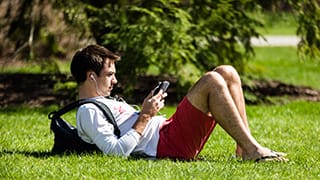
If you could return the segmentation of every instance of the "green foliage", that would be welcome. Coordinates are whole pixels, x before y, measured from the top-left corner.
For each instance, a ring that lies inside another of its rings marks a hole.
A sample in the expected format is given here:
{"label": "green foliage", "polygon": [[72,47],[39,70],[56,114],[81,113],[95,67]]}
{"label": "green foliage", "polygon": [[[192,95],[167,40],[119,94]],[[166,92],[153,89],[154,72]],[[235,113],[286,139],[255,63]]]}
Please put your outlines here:
{"label": "green foliage", "polygon": [[63,82],[57,82],[54,86],[54,91],[57,91],[65,89],[73,89],[75,90],[77,86],[76,82],[72,82],[74,81],[70,82],[61,83]]}
{"label": "green foliage", "polygon": [[[90,26],[94,29],[98,26],[98,30],[92,30],[98,42],[100,42],[110,49],[122,52],[123,54],[122,59],[119,63],[118,73],[122,82],[127,85],[133,85],[136,75],[142,75],[146,73],[148,68],[152,65],[157,68],[159,74],[166,74],[177,75],[181,79],[180,83],[184,84],[187,78],[194,74],[199,75],[199,70],[195,68],[195,72],[181,73],[185,64],[191,63],[195,58],[196,48],[192,45],[193,37],[189,32],[194,26],[191,22],[191,18],[188,13],[177,7],[177,3],[173,2],[159,1],[153,2],[146,2],[139,5],[138,3],[127,4],[120,6],[122,4],[107,4],[105,8],[96,8],[91,5],[89,9],[90,13],[90,22],[94,25]],[[106,30],[105,34],[101,34],[100,29]],[[105,19],[101,28],[101,19]]]}
{"label": "green foliage", "polygon": [[297,34],[302,38],[298,46],[299,50],[299,55],[303,58],[307,56],[308,56],[315,59],[316,57],[319,61],[320,59],[320,1],[316,0],[311,0],[307,1],[297,1],[299,2],[294,4],[297,9],[299,14],[299,26],[297,30]]}
{"label": "green foliage", "polygon": [[4,68],[1,68],[0,71],[2,73],[24,73],[28,74],[31,73],[35,74],[50,73],[54,74],[62,72],[60,70],[59,62],[53,58],[48,58],[46,59],[37,59],[37,61],[34,60],[30,62],[23,62],[20,64],[19,64]]}
{"label": "green foliage", "polygon": [[[233,64],[241,72],[243,72],[246,58],[252,53],[252,48],[250,42],[250,37],[259,35],[255,30],[255,26],[261,26],[261,23],[248,15],[244,10],[247,5],[255,6],[250,1],[216,0],[214,2],[200,1],[191,1],[185,2],[174,0],[164,0],[146,1],[123,1],[95,2],[89,1],[75,7],[67,6],[71,2],[66,3],[68,16],[75,17],[82,17],[85,12],[90,29],[98,44],[102,44],[111,50],[122,54],[122,60],[118,65],[118,74],[122,82],[127,85],[133,85],[136,75],[145,75],[150,66],[156,67],[160,75],[167,74],[175,76],[179,79],[179,86],[183,86],[187,89],[193,83],[194,79],[204,72],[212,69],[216,66],[222,64]],[[76,9],[81,14],[73,14],[72,8]],[[190,71],[185,67],[195,67]]]}
{"label": "green foliage", "polygon": [[[0,46],[1,55],[8,56],[8,61],[14,61],[15,59],[22,60],[38,61],[44,59],[51,62],[51,57],[62,57],[64,54],[59,46],[59,42],[56,38],[57,34],[50,32],[48,25],[51,20],[53,11],[49,12],[51,8],[51,1],[26,0],[16,1],[12,1],[0,2],[3,12],[0,16],[1,32],[0,40],[3,40],[3,45]],[[54,64],[50,62],[41,63],[44,66]],[[56,73],[59,70],[55,70]]]}
{"label": "green foliage", "polygon": [[[191,29],[193,25],[190,23],[191,17],[186,12],[176,7],[174,3],[165,3],[160,1],[154,5],[149,7],[140,7],[133,5],[129,7],[125,13],[126,18],[119,20],[117,24],[108,22],[106,26],[112,30],[101,37],[103,40],[103,44],[109,47],[116,47],[118,51],[124,52],[121,63],[119,62],[119,75],[144,74],[150,65],[156,65],[161,74],[176,74],[183,65],[191,61],[191,59],[195,59],[195,49],[192,45],[192,36],[188,33]],[[114,16],[113,12],[109,12],[110,16]]]}
{"label": "green foliage", "polygon": [[60,71],[57,61],[52,58],[47,58],[49,59],[42,59],[40,62],[38,59],[41,69],[41,73],[60,73]]}
{"label": "green foliage", "polygon": [[78,99],[76,98],[77,96],[77,86],[76,82],[72,81],[67,81],[69,82],[58,82],[54,84],[53,91],[55,93],[62,92],[66,92],[68,93],[68,97],[71,99]]}
{"label": "green foliage", "polygon": [[257,37],[260,35],[254,28],[262,26],[262,23],[246,12],[245,7],[250,5],[253,8],[257,8],[253,2],[252,4],[248,1],[218,0],[214,3],[207,1],[194,1],[189,8],[190,13],[198,30],[192,31],[194,37],[195,35],[197,41],[196,48],[199,52],[197,54],[197,60],[196,64],[206,70],[211,70],[206,67],[213,67],[213,65],[228,64],[234,65],[240,73],[244,72],[245,61],[253,51],[250,41],[250,37]]}
{"label": "green foliage", "polygon": [[[279,1],[225,0],[198,0],[183,1],[175,0],[140,0],[102,1],[48,0],[44,1],[30,0],[24,0],[19,2],[7,1],[1,1],[4,13],[0,16],[1,32],[4,44],[0,48],[3,56],[15,58],[19,55],[24,59],[36,60],[41,59],[51,60],[50,56],[65,58],[67,52],[62,49],[63,44],[61,40],[62,34],[66,36],[76,33],[83,32],[75,35],[84,38],[93,36],[98,44],[102,44],[113,50],[123,53],[123,60],[121,64],[120,75],[144,74],[151,65],[158,66],[159,73],[171,74],[180,78],[185,77],[195,76],[220,64],[233,64],[242,74],[247,58],[253,51],[249,39],[260,34],[255,30],[263,26],[259,17],[254,17],[250,12],[260,11],[261,7],[273,13],[292,11],[299,16],[297,34],[303,39],[299,45],[300,57],[309,56],[313,58],[319,58],[319,25],[319,0],[303,1],[283,0]],[[66,22],[70,24],[74,31],[60,33],[68,28],[60,28],[62,23],[60,17],[61,10],[64,14]],[[185,74],[186,70],[182,70],[185,64],[191,64],[196,67],[195,72]]]}

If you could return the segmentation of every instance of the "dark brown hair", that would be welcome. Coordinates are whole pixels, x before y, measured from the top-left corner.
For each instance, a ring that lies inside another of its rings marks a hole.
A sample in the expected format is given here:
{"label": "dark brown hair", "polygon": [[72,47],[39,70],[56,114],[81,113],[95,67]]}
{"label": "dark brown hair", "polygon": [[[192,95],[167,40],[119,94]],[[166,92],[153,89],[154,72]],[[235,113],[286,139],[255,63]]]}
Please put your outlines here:
{"label": "dark brown hair", "polygon": [[115,61],[119,61],[121,57],[102,46],[98,45],[89,45],[87,47],[76,52],[72,60],[70,68],[72,74],[78,84],[85,81],[87,72],[91,70],[93,71],[99,76],[104,64],[107,59]]}

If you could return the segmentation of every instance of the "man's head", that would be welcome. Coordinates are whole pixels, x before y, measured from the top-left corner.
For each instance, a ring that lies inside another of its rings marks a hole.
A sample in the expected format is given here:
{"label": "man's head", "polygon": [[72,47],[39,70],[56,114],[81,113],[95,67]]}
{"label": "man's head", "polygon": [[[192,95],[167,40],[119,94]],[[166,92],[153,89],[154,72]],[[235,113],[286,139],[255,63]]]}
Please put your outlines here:
{"label": "man's head", "polygon": [[110,94],[113,85],[117,83],[115,76],[116,71],[115,66],[115,62],[120,60],[120,56],[99,45],[90,45],[85,48],[78,51],[74,56],[72,60],[70,69],[73,76],[80,87],[84,87],[85,91],[94,90],[96,94],[105,96]]}

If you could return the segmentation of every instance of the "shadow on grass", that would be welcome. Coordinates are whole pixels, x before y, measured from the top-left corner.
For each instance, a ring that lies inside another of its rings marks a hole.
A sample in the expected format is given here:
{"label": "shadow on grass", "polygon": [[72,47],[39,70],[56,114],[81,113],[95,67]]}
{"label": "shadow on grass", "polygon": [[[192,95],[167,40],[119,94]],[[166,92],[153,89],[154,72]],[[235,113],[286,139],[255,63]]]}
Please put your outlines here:
{"label": "shadow on grass", "polygon": [[[185,163],[192,162],[217,162],[218,160],[214,158],[210,157],[202,156],[197,156],[197,157],[193,159],[189,159],[173,158],[158,158],[151,156],[144,155],[138,154],[139,155],[134,154],[132,156],[131,154],[128,158],[129,161],[146,160],[157,161],[161,161],[161,160],[165,161],[180,162],[187,162]],[[238,159],[234,158],[230,160],[236,160]]]}
{"label": "shadow on grass", "polygon": [[56,156],[50,152],[46,151],[32,151],[34,152],[29,151],[25,151],[11,150],[2,150],[0,153],[1,156],[6,155],[12,155],[19,154],[30,157],[43,158],[47,158],[51,156]]}
{"label": "shadow on grass", "polygon": [[[13,150],[9,150],[5,149],[5,150],[0,151],[0,157],[6,155],[12,155],[19,154],[28,157],[33,157],[37,158],[44,159],[51,157],[62,157],[72,155],[86,155],[103,154],[98,152],[92,153],[69,153],[59,154],[55,154],[49,151],[25,151]],[[159,158],[147,156],[138,156],[134,155],[136,156],[129,156],[127,160],[132,161],[144,160],[149,161],[160,161],[164,160],[164,161],[168,160],[174,162],[187,162],[185,163],[192,162],[202,162],[200,161],[207,162],[217,162],[218,160],[216,159],[208,158],[204,156],[201,156],[194,159],[188,160],[179,159],[163,158]],[[241,162],[239,159],[233,159],[233,161],[236,161]]]}
{"label": "shadow on grass", "polygon": [[0,156],[2,156],[6,154],[9,155],[20,154],[28,157],[43,158],[55,157],[59,157],[75,155],[88,155],[93,154],[91,155],[98,154],[103,154],[98,152],[85,153],[67,152],[59,154],[55,153],[53,153],[50,151],[29,151],[11,150],[6,149],[1,151],[0,152]]}

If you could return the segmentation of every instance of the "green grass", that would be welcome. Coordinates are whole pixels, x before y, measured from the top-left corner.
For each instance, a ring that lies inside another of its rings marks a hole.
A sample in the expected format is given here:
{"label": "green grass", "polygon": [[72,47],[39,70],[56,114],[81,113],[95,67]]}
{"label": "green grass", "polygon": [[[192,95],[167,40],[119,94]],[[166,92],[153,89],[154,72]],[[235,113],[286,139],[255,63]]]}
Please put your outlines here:
{"label": "green grass", "polygon": [[255,51],[256,55],[253,59],[249,61],[248,66],[246,72],[247,74],[258,78],[271,79],[278,80],[290,84],[308,86],[318,89],[320,89],[320,79],[319,70],[320,66],[319,62],[312,60],[307,60],[303,61],[298,58],[297,51],[296,47],[255,47]]}
{"label": "green grass", "polygon": [[2,73],[40,73],[42,72],[42,68],[39,64],[30,62],[26,63],[24,63],[12,65],[6,65],[6,66],[1,68],[0,71]]}
{"label": "green grass", "polygon": [[[231,158],[234,152],[235,143],[218,125],[200,155],[202,160],[187,162],[164,160],[136,160],[119,157],[106,156],[99,154],[88,155],[50,156],[48,153],[52,147],[53,135],[49,130],[49,121],[46,116],[53,108],[4,108],[0,110],[0,179],[7,179],[155,179],[274,179],[318,179],[320,175],[320,156],[318,155],[320,148],[319,140],[320,126],[318,119],[320,115],[320,103],[300,102],[296,101],[282,106],[278,105],[249,106],[247,110],[253,135],[258,139],[260,143],[274,149],[288,153],[289,163],[276,163],[272,162],[266,163],[240,162]],[[174,107],[164,109],[163,113],[169,115],[173,113]],[[70,120],[75,113],[69,113],[64,117]]]}
{"label": "green grass", "polygon": [[255,13],[253,16],[258,19],[264,23],[264,28],[260,28],[260,27],[257,28],[258,32],[259,32],[265,35],[296,35],[296,31],[298,26],[297,18],[298,18],[296,14],[290,13],[279,13],[275,12],[277,13],[265,13],[259,14]]}
{"label": "green grass", "polygon": [[[67,74],[70,73],[70,65],[71,61],[63,60],[54,60],[50,59],[52,60],[43,60],[46,61],[54,61],[54,64],[50,64],[44,65],[43,63],[28,61],[24,62],[20,62],[12,65],[12,64],[4,66],[5,67],[0,67],[0,73],[32,73],[36,74],[47,73],[56,73],[58,72]],[[57,68],[57,69],[54,68],[58,67]]]}

